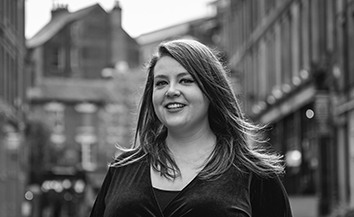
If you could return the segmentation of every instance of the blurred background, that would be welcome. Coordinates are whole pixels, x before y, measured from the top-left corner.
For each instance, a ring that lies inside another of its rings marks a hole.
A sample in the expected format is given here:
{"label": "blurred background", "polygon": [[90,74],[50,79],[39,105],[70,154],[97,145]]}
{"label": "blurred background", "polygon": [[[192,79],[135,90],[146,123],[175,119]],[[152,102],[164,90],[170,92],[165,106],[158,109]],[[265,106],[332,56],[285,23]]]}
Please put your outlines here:
{"label": "blurred background", "polygon": [[230,65],[232,82],[246,114],[253,122],[270,124],[267,136],[277,152],[284,154],[287,170],[282,180],[289,195],[294,217],[354,216],[354,0],[195,0],[191,1],[131,0],[80,1],[36,0],[0,0],[0,217],[81,217],[88,215],[106,172],[108,163],[118,154],[115,144],[129,147],[133,135],[137,108],[145,77],[144,65],[160,41],[175,38],[194,38],[218,50]]}

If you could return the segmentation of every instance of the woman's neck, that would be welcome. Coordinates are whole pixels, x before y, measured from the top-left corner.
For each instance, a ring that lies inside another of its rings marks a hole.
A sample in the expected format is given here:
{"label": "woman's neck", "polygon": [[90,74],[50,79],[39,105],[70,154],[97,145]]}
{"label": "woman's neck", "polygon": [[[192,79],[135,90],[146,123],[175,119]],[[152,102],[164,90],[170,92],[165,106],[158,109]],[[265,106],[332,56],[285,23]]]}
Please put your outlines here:
{"label": "woman's neck", "polygon": [[161,175],[158,171],[154,170],[151,166],[151,181],[153,186],[161,189],[176,190],[181,190],[191,182],[205,166],[210,156],[214,149],[216,141],[216,137],[209,127],[207,127],[197,132],[193,132],[193,134],[187,133],[182,134],[174,132],[169,131],[166,139],[166,143],[174,160],[177,165],[180,172],[180,175],[174,179],[170,180]]}
{"label": "woman's neck", "polygon": [[186,163],[190,163],[192,162],[198,164],[204,163],[205,161],[210,155],[214,149],[216,142],[216,137],[209,127],[207,127],[191,134],[176,134],[169,132],[166,139],[166,143],[174,158],[177,164]]}

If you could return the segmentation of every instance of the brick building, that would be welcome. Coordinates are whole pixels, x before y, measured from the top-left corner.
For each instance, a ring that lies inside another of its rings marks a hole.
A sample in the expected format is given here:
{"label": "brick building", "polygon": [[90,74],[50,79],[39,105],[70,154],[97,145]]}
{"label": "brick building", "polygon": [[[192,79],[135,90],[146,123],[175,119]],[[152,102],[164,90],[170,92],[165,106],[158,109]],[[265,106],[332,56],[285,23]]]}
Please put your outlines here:
{"label": "brick building", "polygon": [[350,42],[353,38],[353,18],[354,0],[302,0],[232,1],[220,0],[215,3],[218,8],[218,15],[221,26],[220,32],[221,46],[226,52],[233,71],[233,76],[240,81],[240,95],[247,115],[255,121],[270,124],[269,137],[276,150],[284,154],[287,168],[284,184],[291,198],[295,216],[325,216],[330,214],[341,216],[350,209],[354,209],[353,136],[353,84],[354,80],[353,65],[354,46]]}
{"label": "brick building", "polygon": [[52,12],[52,20],[26,43],[28,50],[28,74],[32,75],[33,87],[27,92],[31,107],[29,119],[35,122],[40,122],[50,130],[50,136],[45,145],[49,159],[44,159],[43,173],[40,179],[33,179],[31,184],[41,186],[40,197],[49,199],[44,203],[37,200],[33,202],[33,217],[45,212],[54,215],[65,212],[72,216],[86,216],[96,192],[100,186],[107,169],[107,165],[114,158],[116,150],[115,142],[129,146],[131,117],[126,97],[127,79],[139,73],[136,69],[139,65],[139,47],[136,41],[125,32],[121,25],[121,10],[118,0],[111,11],[106,12],[100,5],[96,4],[75,12],[69,12],[67,5],[56,5]]}

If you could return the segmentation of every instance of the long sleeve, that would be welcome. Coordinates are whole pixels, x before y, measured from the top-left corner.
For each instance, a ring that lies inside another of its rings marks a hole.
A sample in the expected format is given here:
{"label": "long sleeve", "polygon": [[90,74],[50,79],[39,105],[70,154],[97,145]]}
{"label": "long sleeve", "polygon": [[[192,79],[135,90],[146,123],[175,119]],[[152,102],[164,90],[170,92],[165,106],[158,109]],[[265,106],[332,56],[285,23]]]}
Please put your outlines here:
{"label": "long sleeve", "polygon": [[91,211],[90,217],[103,217],[105,210],[105,198],[112,178],[111,169],[109,169],[104,180],[100,190],[96,198],[95,202]]}
{"label": "long sleeve", "polygon": [[255,217],[292,217],[292,213],[287,193],[283,185],[278,177],[272,178],[267,179],[254,176],[251,183],[251,194],[252,216]]}

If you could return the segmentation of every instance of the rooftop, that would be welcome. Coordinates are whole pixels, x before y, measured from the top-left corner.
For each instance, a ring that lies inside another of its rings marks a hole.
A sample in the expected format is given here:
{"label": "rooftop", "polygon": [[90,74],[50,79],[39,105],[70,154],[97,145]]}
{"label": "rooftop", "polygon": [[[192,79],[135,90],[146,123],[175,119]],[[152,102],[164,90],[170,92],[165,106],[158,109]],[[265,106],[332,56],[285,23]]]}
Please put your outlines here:
{"label": "rooftop", "polygon": [[96,4],[72,13],[69,12],[65,13],[59,13],[54,16],[49,23],[48,23],[36,34],[30,39],[27,40],[26,43],[27,48],[32,48],[40,46],[46,42],[54,36],[65,26],[69,23],[80,19],[86,16],[92,12],[94,10],[98,8],[103,9],[99,4]]}

